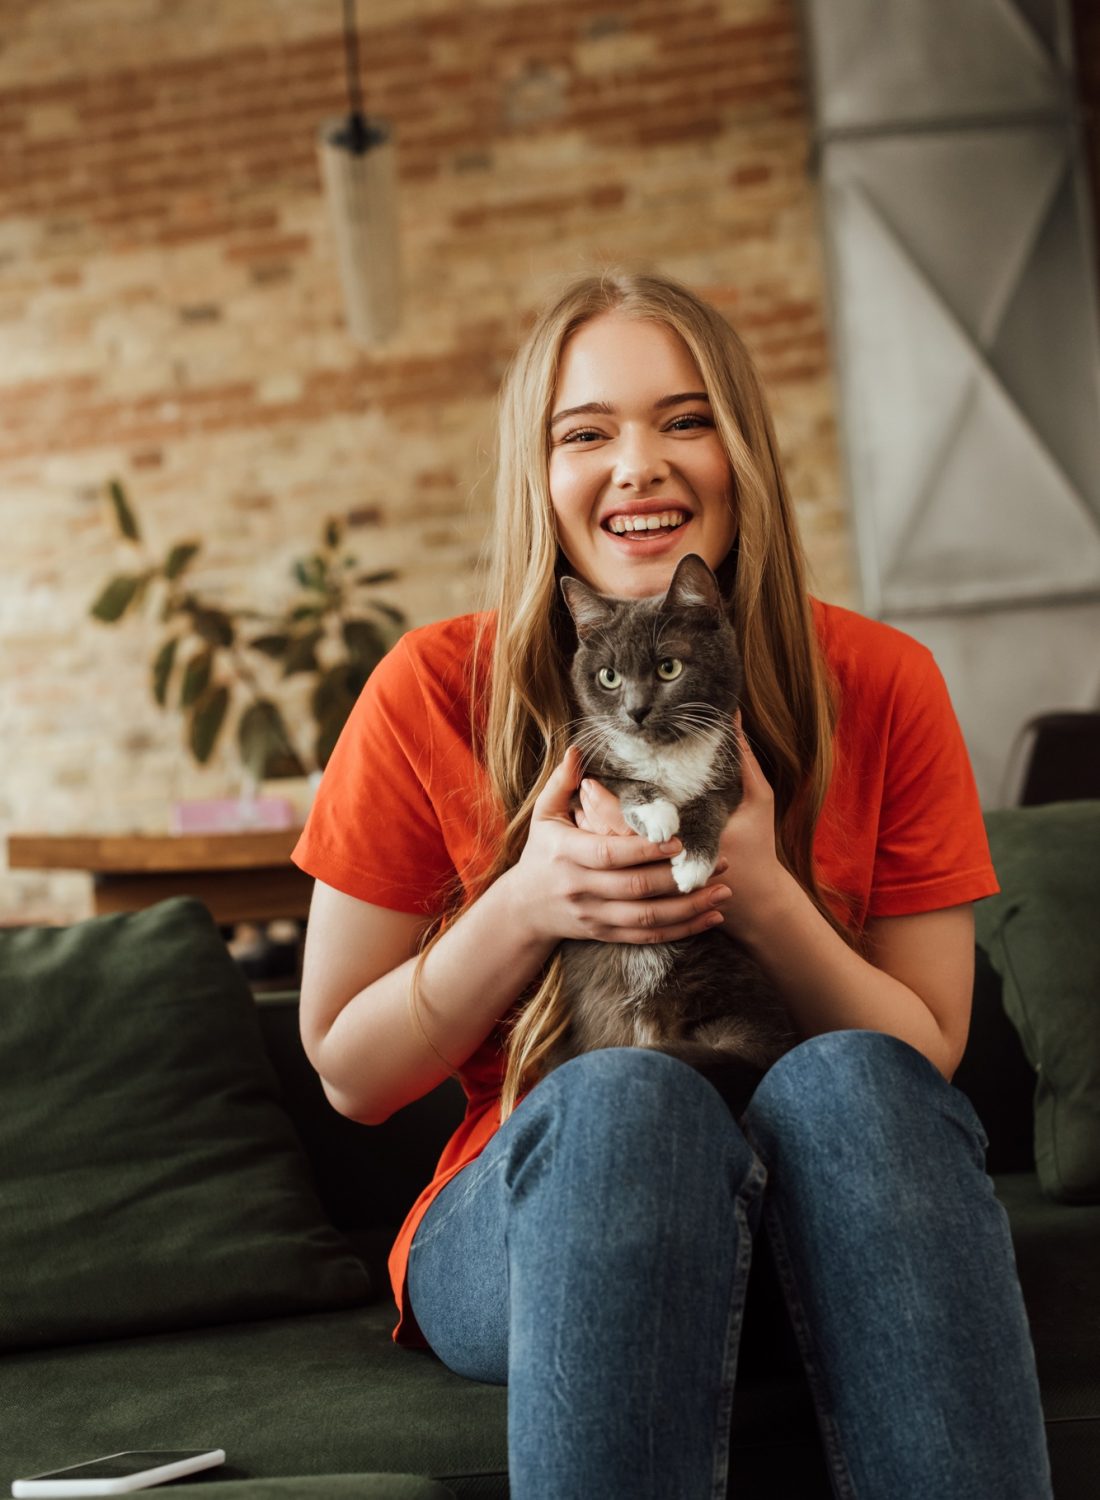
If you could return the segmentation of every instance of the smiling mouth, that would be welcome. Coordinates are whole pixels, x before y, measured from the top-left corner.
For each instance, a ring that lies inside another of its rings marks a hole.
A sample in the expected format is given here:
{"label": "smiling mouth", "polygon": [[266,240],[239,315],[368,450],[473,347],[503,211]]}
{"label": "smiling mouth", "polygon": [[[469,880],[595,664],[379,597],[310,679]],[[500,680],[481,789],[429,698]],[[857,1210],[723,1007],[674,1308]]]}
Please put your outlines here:
{"label": "smiling mouth", "polygon": [[618,535],[642,532],[667,531],[680,527],[689,517],[679,511],[667,511],[656,514],[642,515],[619,514],[612,516],[604,525],[604,529]]}

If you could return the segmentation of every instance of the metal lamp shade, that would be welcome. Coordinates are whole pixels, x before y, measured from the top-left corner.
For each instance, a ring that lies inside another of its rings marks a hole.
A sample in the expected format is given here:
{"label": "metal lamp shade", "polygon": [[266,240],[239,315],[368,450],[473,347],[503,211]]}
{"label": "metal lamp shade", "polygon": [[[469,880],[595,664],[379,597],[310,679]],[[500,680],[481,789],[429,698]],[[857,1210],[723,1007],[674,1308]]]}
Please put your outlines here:
{"label": "metal lamp shade", "polygon": [[372,119],[364,132],[357,134],[353,121],[343,118],[323,122],[319,134],[320,166],[333,226],[349,331],[357,343],[369,347],[383,342],[397,330],[400,316],[400,281],[395,147],[388,127]]}

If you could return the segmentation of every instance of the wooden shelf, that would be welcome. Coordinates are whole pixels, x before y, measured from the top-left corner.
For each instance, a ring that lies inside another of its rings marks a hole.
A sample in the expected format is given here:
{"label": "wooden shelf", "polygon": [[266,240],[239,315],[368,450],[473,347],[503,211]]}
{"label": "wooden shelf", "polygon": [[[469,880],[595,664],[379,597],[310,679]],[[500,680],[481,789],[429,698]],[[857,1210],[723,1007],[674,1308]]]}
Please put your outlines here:
{"label": "wooden shelf", "polygon": [[96,915],[140,909],[172,896],[189,895],[204,901],[219,925],[284,918],[305,919],[314,881],[289,861],[300,829],[211,834],[117,835],[15,834],[8,838],[8,862],[11,869],[74,870],[92,874]]}

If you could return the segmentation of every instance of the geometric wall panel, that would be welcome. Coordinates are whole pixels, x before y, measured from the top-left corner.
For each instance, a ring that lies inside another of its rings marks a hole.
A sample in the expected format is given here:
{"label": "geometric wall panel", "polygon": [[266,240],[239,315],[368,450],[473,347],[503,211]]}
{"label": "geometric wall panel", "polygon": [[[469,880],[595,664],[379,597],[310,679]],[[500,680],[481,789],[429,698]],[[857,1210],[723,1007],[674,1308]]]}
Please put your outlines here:
{"label": "geometric wall panel", "polygon": [[809,9],[819,125],[827,132],[880,126],[887,121],[900,126],[947,120],[963,122],[1006,113],[1054,111],[1063,105],[1070,39],[1062,7],[1050,0],[889,0],[820,0]]}
{"label": "geometric wall panel", "polygon": [[946,675],[987,807],[1007,795],[1004,771],[1020,726],[1042,709],[1100,706],[1100,329],[1089,196],[1073,102],[1071,36],[1066,0],[805,0],[844,453],[859,555],[861,607],[929,643]]}
{"label": "geometric wall panel", "polygon": [[822,159],[840,382],[855,423],[846,443],[866,603],[874,612],[963,606],[1100,591],[1100,345],[1075,137],[1063,123],[830,142]]}
{"label": "geometric wall panel", "polygon": [[950,687],[953,704],[968,746],[984,807],[1012,804],[1018,795],[1020,775],[1018,748],[1021,728],[1032,717],[1048,711],[1091,709],[1100,705],[1100,603],[1083,602],[1030,609],[1017,607],[952,615],[897,616],[890,621],[930,647]]}

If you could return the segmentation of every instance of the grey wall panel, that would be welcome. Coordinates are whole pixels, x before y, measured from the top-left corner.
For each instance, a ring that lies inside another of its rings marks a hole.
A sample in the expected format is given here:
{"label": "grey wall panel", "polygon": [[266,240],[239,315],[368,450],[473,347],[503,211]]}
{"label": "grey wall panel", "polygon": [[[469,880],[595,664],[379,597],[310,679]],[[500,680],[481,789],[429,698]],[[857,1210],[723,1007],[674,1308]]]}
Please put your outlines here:
{"label": "grey wall panel", "polygon": [[817,0],[808,7],[820,125],[826,131],[984,118],[1009,113],[1046,112],[1064,108],[1070,41],[1062,7],[1052,2],[1023,4],[1007,0]]}
{"label": "grey wall panel", "polygon": [[858,544],[863,608],[911,630],[936,650],[959,708],[987,803],[1004,795],[1003,769],[1015,728],[1043,708],[1086,706],[1100,695],[1100,342],[1088,193],[1071,101],[1068,17],[1060,0],[810,0],[807,9],[843,438]]}
{"label": "grey wall panel", "polygon": [[1016,607],[951,616],[894,616],[889,622],[920,640],[932,650],[950,686],[955,709],[971,753],[976,778],[985,806],[1013,803],[1019,791],[1019,758],[1012,753],[1023,725],[1035,715],[1049,711],[1093,708],[1100,700],[1100,603],[1079,603],[1032,609]]}

